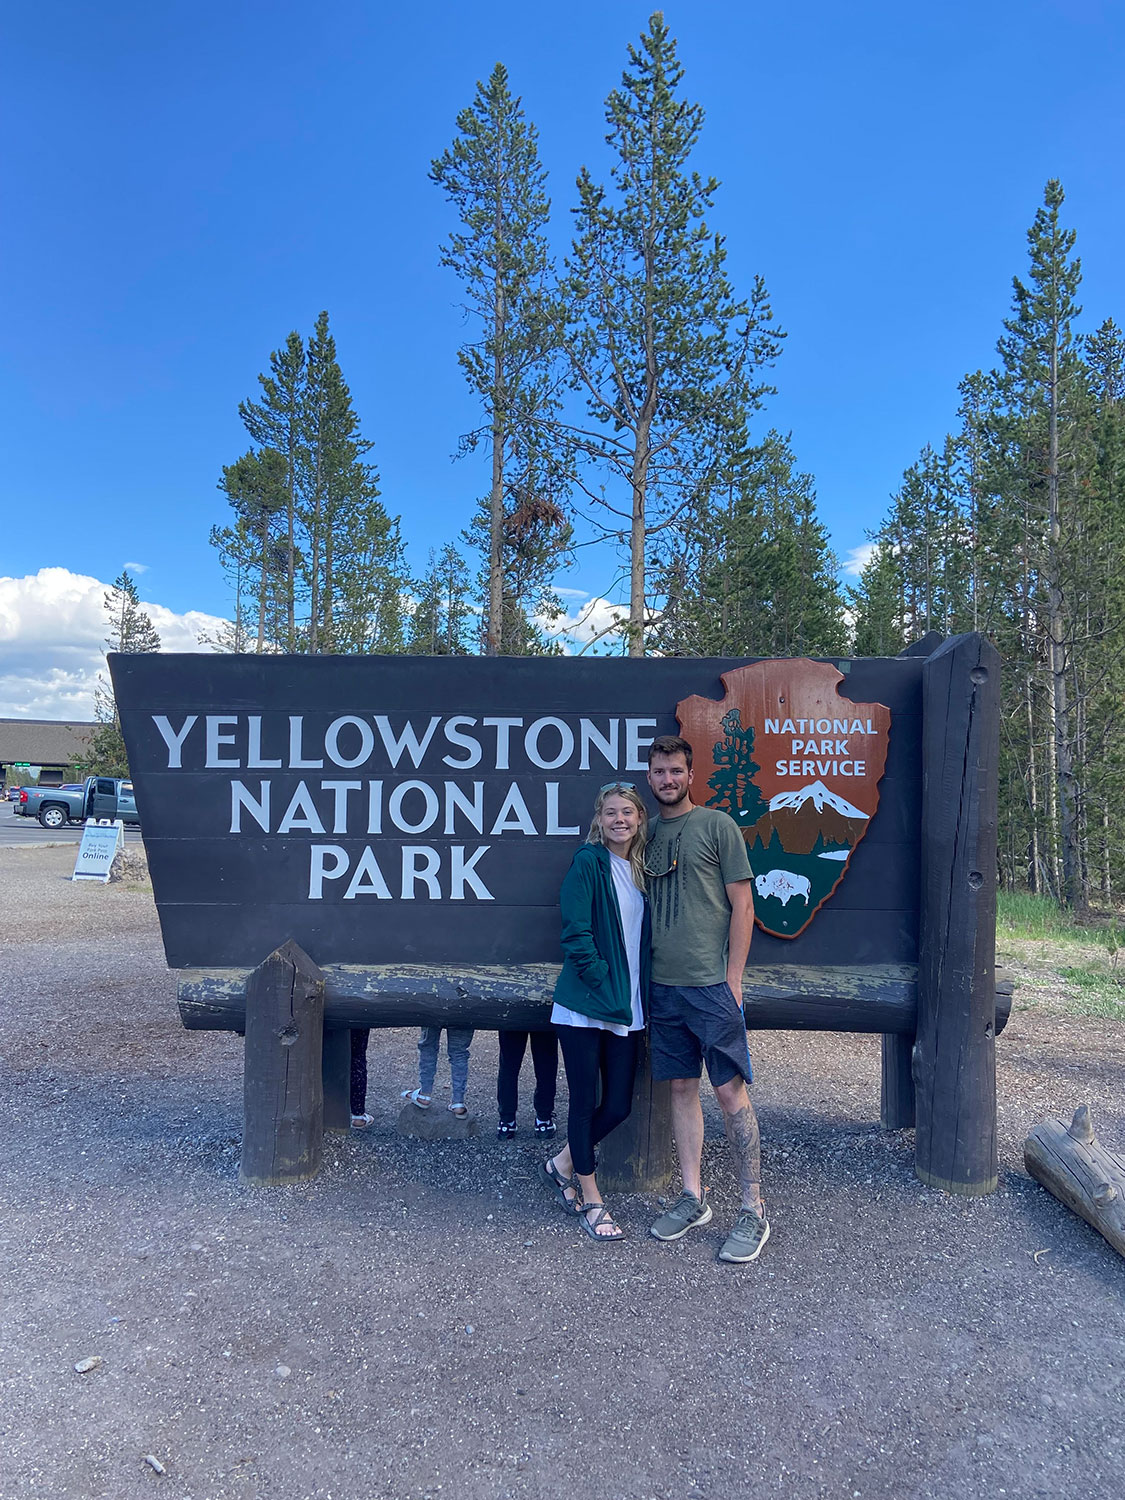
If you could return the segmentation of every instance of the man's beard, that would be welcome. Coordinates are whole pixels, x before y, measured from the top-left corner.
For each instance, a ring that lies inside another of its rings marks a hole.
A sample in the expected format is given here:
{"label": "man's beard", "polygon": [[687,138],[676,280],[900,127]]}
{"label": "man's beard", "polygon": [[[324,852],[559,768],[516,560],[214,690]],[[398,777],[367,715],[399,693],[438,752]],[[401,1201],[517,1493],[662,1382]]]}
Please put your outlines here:
{"label": "man's beard", "polygon": [[685,785],[681,790],[674,788],[662,793],[653,788],[653,794],[658,803],[665,807],[676,807],[683,801],[688,799],[691,789]]}

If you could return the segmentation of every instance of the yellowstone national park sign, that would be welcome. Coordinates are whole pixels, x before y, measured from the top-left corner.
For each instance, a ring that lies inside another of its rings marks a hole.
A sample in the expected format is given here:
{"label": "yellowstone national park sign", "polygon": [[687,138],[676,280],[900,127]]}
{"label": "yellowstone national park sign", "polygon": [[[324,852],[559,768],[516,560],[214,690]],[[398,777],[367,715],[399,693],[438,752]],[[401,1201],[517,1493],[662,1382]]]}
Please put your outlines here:
{"label": "yellowstone national park sign", "polygon": [[[576,848],[585,836],[598,787],[617,778],[645,787],[648,746],[656,735],[686,730],[695,748],[695,797],[731,811],[748,842],[762,930],[753,944],[750,965],[783,962],[798,931],[801,963],[911,963],[917,957],[922,663],[915,659],[759,662],[725,659],[547,659],[116,654],[110,661],[169,965],[252,965],[290,938],[321,964],[558,962],[560,884]],[[844,879],[861,838],[866,846]]]}
{"label": "yellowstone national park sign", "polygon": [[678,723],[693,749],[693,801],[729,812],[743,833],[754,875],[756,920],[764,930],[784,939],[798,936],[844,879],[855,847],[862,841],[879,806],[879,785],[886,767],[891,714],[882,703],[852,701],[837,691],[845,676],[831,664],[800,659],[764,661],[722,674],[723,699],[693,696],[677,705]]}

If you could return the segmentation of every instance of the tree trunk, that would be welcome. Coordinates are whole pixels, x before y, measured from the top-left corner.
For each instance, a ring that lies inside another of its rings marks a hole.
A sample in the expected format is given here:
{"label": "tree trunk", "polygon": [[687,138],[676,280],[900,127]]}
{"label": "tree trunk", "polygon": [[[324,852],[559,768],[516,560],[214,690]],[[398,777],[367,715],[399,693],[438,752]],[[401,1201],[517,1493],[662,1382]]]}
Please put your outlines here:
{"label": "tree trunk", "polygon": [[291,418],[288,430],[287,457],[288,472],[287,477],[287,629],[286,650],[293,653],[296,648],[295,612],[295,464],[297,441],[294,423]]}
{"label": "tree trunk", "polygon": [[1038,893],[1040,889],[1040,877],[1039,816],[1033,697],[1033,676],[1029,666],[1024,678],[1024,701],[1028,748],[1027,793],[1030,823],[1028,850],[1027,886],[1031,893]]}
{"label": "tree trunk", "polygon": [[[501,653],[503,629],[504,470],[507,417],[502,350],[506,331],[506,300],[500,272],[498,268],[494,277],[493,310],[492,466],[489,521],[489,600],[485,655],[494,657]],[[496,247],[500,245],[503,232],[502,206],[499,193],[496,200],[494,231]]]}

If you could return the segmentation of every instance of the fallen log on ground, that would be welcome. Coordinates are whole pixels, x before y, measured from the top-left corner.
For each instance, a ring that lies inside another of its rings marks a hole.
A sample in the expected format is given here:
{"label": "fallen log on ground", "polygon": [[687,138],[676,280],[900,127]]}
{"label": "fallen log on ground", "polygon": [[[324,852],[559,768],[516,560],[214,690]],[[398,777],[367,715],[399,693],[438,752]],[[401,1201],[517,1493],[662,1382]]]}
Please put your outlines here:
{"label": "fallen log on ground", "polygon": [[1094,1228],[1121,1254],[1125,1256],[1125,1159],[1101,1145],[1094,1134],[1088,1105],[1077,1108],[1069,1127],[1057,1118],[1047,1119],[1032,1129],[1024,1144],[1025,1164],[1031,1175],[1064,1204]]}

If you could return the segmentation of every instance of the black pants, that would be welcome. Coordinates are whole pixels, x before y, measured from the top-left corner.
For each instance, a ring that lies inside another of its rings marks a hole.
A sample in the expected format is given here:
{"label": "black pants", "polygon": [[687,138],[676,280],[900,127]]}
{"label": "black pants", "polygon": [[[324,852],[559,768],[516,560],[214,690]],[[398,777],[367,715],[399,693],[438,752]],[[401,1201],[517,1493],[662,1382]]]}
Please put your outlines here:
{"label": "black pants", "polygon": [[359,1116],[366,1113],[367,1075],[367,1051],[370,1032],[370,1028],[352,1028],[350,1033],[351,1045],[350,1090],[350,1108],[352,1115]]}
{"label": "black pants", "polygon": [[[622,1037],[606,1030],[559,1025],[557,1029],[564,1060],[569,1094],[568,1143],[576,1172],[585,1176],[595,1172],[595,1146],[628,1117],[631,1107],[637,1060],[638,1031]],[[601,1097],[598,1103],[598,1082],[601,1086]]]}
{"label": "black pants", "polygon": [[558,1041],[554,1031],[500,1031],[499,1036],[499,1066],[497,1084],[497,1098],[500,1120],[505,1123],[515,1121],[518,1104],[518,1081],[529,1036],[535,1077],[534,1106],[537,1119],[547,1120],[553,1117],[556,1096],[558,1061]]}

